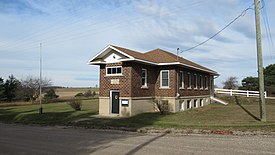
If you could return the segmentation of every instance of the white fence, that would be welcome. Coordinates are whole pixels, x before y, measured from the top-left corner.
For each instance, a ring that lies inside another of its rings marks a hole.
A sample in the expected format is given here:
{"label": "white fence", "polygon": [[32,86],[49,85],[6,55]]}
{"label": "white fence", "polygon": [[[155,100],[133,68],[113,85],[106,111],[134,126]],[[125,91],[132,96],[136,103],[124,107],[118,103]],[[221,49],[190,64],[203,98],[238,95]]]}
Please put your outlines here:
{"label": "white fence", "polygon": [[[243,90],[237,90],[227,89],[223,89],[215,88],[215,93],[218,94],[229,94],[230,96],[235,95],[242,95],[248,97],[259,96],[259,91],[255,91]],[[265,98],[267,98],[267,94],[265,90],[264,94]]]}

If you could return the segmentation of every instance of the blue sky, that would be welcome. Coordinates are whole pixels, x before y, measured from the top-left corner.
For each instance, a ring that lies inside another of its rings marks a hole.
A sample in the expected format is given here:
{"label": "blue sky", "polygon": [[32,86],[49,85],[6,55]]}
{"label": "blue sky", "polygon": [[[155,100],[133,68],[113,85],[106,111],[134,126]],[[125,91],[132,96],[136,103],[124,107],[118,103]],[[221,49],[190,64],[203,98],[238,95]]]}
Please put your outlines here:
{"label": "blue sky", "polygon": [[[99,77],[99,67],[86,65],[87,61],[106,46],[112,44],[143,52],[159,48],[175,53],[177,48],[183,50],[198,44],[217,32],[237,16],[245,9],[253,4],[254,0],[157,0],[93,0],[0,0],[0,20],[1,24],[0,35],[0,77],[6,78],[12,74],[19,79],[29,76],[39,76],[39,43],[42,43],[43,67],[43,76],[51,79],[54,85],[74,87],[88,87],[98,85]],[[257,75],[256,49],[254,15],[254,10],[250,9],[232,25],[212,40],[195,49],[181,53],[181,56],[219,72],[221,76],[215,81],[218,86],[222,86],[222,81],[231,76],[237,76],[240,82],[244,77]],[[275,63],[275,49],[269,42],[262,15],[262,26],[264,66]],[[275,1],[265,0],[265,4],[261,12],[267,15],[272,37],[275,33],[275,8]]]}

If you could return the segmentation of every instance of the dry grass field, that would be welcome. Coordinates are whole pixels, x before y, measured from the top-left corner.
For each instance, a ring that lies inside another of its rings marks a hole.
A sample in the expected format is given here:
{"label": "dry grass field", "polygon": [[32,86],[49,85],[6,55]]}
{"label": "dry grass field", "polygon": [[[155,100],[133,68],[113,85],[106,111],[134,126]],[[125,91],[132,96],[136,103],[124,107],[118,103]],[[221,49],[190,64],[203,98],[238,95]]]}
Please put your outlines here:
{"label": "dry grass field", "polygon": [[92,92],[95,91],[97,95],[98,93],[99,95],[99,88],[56,88],[58,89],[54,89],[56,90],[56,94],[59,95],[60,100],[61,99],[69,99],[73,97],[77,94],[80,93],[84,93],[86,91],[91,90]]}

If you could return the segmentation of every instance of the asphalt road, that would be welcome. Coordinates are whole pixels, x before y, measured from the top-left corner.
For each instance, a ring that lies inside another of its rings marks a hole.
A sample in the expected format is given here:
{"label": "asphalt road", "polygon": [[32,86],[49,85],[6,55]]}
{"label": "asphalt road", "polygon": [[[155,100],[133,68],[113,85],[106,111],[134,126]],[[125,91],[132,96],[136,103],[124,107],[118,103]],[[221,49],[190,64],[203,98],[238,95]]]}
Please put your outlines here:
{"label": "asphalt road", "polygon": [[146,154],[198,154],[224,154],[222,155],[229,154],[275,154],[275,136],[257,136],[207,135],[185,135],[145,134],[114,131],[108,131],[88,129],[74,128],[44,127],[33,126],[15,125],[0,124],[0,154],[71,154],[98,154],[102,155],[109,154],[113,155],[118,154],[126,155],[137,154],[143,155]]}

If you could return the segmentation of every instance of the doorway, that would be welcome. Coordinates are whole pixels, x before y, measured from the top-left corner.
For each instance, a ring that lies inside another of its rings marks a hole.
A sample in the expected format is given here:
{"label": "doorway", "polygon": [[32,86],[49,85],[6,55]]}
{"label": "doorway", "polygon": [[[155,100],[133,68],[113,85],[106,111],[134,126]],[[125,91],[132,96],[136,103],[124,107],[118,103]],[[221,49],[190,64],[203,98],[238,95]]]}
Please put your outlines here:
{"label": "doorway", "polygon": [[112,90],[110,91],[111,105],[111,113],[115,114],[119,114],[119,91],[117,90]]}

